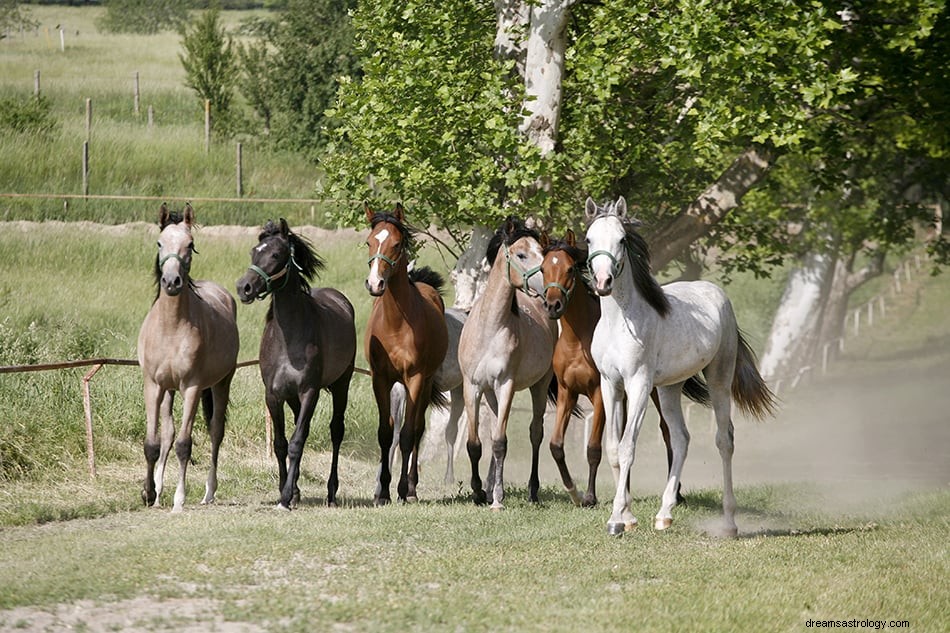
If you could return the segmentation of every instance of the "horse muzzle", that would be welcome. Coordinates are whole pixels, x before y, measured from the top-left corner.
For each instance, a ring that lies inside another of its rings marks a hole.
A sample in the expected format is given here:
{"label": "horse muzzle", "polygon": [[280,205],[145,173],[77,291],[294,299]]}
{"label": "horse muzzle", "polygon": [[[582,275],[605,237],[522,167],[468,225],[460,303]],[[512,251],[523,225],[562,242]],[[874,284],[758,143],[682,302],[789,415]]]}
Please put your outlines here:
{"label": "horse muzzle", "polygon": [[378,297],[384,294],[386,287],[386,280],[382,279],[377,279],[373,281],[367,278],[364,284],[367,290],[371,296]]}
{"label": "horse muzzle", "polygon": [[604,278],[595,277],[593,281],[593,288],[597,295],[602,297],[611,295],[614,278],[611,274]]}

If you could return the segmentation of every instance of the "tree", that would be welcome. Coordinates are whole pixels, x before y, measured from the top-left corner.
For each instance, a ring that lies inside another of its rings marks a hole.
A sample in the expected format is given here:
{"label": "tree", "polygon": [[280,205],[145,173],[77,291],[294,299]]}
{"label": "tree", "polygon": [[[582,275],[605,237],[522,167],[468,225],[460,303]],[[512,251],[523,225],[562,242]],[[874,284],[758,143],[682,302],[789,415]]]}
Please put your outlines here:
{"label": "tree", "polygon": [[33,19],[28,9],[24,9],[17,0],[0,0],[0,39],[6,38],[9,32],[15,30],[22,30],[36,28],[38,22]]}
{"label": "tree", "polygon": [[184,31],[182,41],[184,52],[178,55],[186,73],[186,85],[194,91],[202,101],[210,102],[212,126],[220,131],[226,131],[232,123],[231,116],[231,106],[236,78],[236,56],[232,41],[221,24],[219,10],[211,9],[202,13],[192,27]]}
{"label": "tree", "polygon": [[188,22],[188,13],[192,6],[191,0],[103,0],[105,11],[97,23],[99,29],[106,32],[152,34],[167,30],[176,30]]}

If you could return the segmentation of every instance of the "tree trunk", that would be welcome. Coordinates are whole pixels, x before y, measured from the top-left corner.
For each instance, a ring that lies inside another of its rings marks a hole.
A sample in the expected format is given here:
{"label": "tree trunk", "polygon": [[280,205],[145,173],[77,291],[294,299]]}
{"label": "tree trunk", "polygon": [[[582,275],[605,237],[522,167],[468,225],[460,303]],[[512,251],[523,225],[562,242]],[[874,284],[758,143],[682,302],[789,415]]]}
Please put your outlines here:
{"label": "tree trunk", "polygon": [[774,151],[764,146],[754,145],[743,152],[723,173],[719,178],[680,213],[646,235],[651,247],[651,262],[654,270],[659,271],[676,258],[696,240],[705,236],[728,213],[739,205],[743,196],[753,187],[763,180],[776,158]]}
{"label": "tree trunk", "polygon": [[455,287],[455,301],[453,307],[466,312],[470,311],[475,301],[483,292],[491,266],[487,262],[487,246],[494,232],[483,226],[475,226],[473,230],[468,245],[459,258],[451,274],[451,280]]}
{"label": "tree trunk", "polygon": [[831,285],[836,259],[831,253],[812,253],[806,255],[801,264],[791,272],[777,310],[760,364],[760,372],[765,379],[772,382],[793,378],[800,369],[811,362],[818,347],[825,307]]}

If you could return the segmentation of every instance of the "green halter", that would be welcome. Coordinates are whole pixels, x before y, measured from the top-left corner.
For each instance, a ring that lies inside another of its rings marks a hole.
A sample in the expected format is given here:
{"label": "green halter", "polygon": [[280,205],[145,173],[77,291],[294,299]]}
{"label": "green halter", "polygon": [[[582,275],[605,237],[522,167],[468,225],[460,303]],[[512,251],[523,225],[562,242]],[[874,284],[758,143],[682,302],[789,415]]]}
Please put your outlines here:
{"label": "green halter", "polygon": [[541,295],[529,287],[529,280],[533,275],[538,274],[541,270],[541,266],[536,266],[528,270],[522,269],[517,263],[511,260],[510,252],[507,243],[504,247],[507,267],[507,277],[509,284],[513,286],[511,283],[511,270],[513,266],[515,270],[520,276],[522,281],[520,289],[529,296],[536,297],[540,297]]}
{"label": "green halter", "polygon": [[621,273],[624,267],[624,259],[622,256],[619,260],[608,251],[602,250],[592,252],[588,254],[588,266],[589,274],[593,276],[592,264],[595,257],[600,256],[605,256],[609,258],[611,262],[611,274],[615,277]]}
{"label": "green halter", "polygon": [[[292,265],[299,270],[301,269],[294,259],[294,248],[292,244],[290,246],[290,254],[286,266],[279,272],[273,275],[269,275],[266,271],[256,265],[252,264],[249,266],[249,270],[259,275],[265,281],[265,291],[257,296],[257,300],[263,300],[273,292],[284,289],[289,281],[289,277],[288,273]],[[273,281],[283,278],[283,283],[278,287],[273,287]]]}

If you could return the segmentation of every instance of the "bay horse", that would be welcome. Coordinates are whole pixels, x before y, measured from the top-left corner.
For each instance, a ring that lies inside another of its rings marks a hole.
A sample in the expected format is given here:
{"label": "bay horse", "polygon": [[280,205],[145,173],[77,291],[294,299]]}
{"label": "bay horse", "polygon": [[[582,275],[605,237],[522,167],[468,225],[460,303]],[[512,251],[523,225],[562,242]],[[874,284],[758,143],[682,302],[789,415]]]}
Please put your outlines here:
{"label": "bay horse", "polygon": [[[155,282],[158,287],[156,297],[140,329],[137,344],[138,361],[143,373],[146,428],[144,447],[147,470],[142,495],[146,505],[160,506],[165,467],[173,441],[179,462],[179,477],[173,500],[173,513],[182,511],[186,493],[186,471],[191,458],[193,424],[200,399],[207,423],[211,444],[211,461],[202,504],[214,503],[217,486],[217,467],[219,448],[223,437],[231,382],[235,371],[239,347],[235,300],[222,286],[210,281],[190,278],[192,257],[196,252],[192,235],[196,215],[189,203],[182,212],[172,212],[162,203],[159,216],[160,233],[154,267]],[[183,398],[181,426],[176,440],[173,410],[174,392],[181,392]],[[157,428],[161,420],[161,435]]]}
{"label": "bay horse", "polygon": [[[552,240],[542,233],[543,261],[541,267],[544,305],[551,319],[560,319],[560,330],[553,357],[554,374],[558,382],[557,412],[550,442],[550,449],[566,489],[575,505],[590,507],[597,505],[596,476],[602,456],[602,442],[605,416],[600,384],[600,374],[592,357],[591,346],[594,330],[600,318],[600,301],[591,291],[585,278],[587,267],[587,253],[576,246],[575,232],[568,230],[563,239]],[[576,410],[579,394],[588,397],[592,406],[591,426],[587,446],[587,456],[589,468],[587,490],[582,499],[576,488],[565,458],[564,439],[572,414]],[[684,383],[684,394],[695,402],[709,406],[707,386],[695,375]],[[652,389],[651,397],[660,415],[660,426],[667,453],[668,471],[673,462],[669,428],[660,410],[657,390]],[[610,461],[617,478],[619,469],[616,451],[611,451]],[[685,501],[677,490],[677,503]]]}
{"label": "bay horse", "polygon": [[404,425],[398,437],[402,463],[397,492],[399,501],[409,502],[417,499],[419,449],[425,425],[425,413],[428,405],[445,406],[445,400],[434,378],[447,354],[448,338],[441,289],[444,283],[442,277],[427,267],[409,271],[409,262],[413,248],[413,232],[406,223],[403,205],[396,203],[393,213],[376,213],[365,203],[364,208],[371,230],[366,242],[369,249],[369,273],[365,283],[368,292],[375,298],[367,324],[365,338],[365,353],[371,370],[373,390],[378,410],[378,439],[381,455],[374,503],[381,506],[390,502],[390,455],[396,429],[393,413],[400,408],[394,388],[404,388]]}
{"label": "bay horse", "polygon": [[[332,447],[331,469],[327,483],[327,506],[334,507],[337,502],[339,453],[345,430],[344,416],[348,401],[349,386],[355,368],[356,334],[353,305],[341,292],[333,288],[310,288],[314,276],[326,266],[306,239],[292,231],[282,217],[277,224],[268,220],[259,235],[257,244],[250,252],[251,264],[248,270],[237,282],[238,297],[245,304],[271,297],[260,345],[260,370],[265,389],[266,405],[274,426],[273,449],[278,465],[280,498],[277,507],[287,510],[297,507],[300,499],[298,483],[302,455],[321,389],[326,389],[332,397],[330,432]],[[295,427],[288,446],[285,432],[285,402],[293,412]]]}
{"label": "bay horse", "polygon": [[732,474],[734,434],[731,412],[733,398],[740,409],[760,420],[774,411],[775,398],[756,368],[754,354],[740,332],[730,300],[721,288],[707,281],[677,282],[661,287],[651,273],[647,243],[635,229],[640,223],[627,217],[625,198],[599,206],[589,197],[586,202],[588,262],[593,288],[600,297],[602,315],[594,333],[591,350],[600,373],[608,435],[619,442],[620,476],[607,529],[609,534],[618,536],[637,523],[629,507],[629,493],[625,484],[634,460],[636,442],[650,389],[657,387],[661,408],[670,427],[673,459],[660,510],[655,517],[654,528],[662,531],[672,525],[672,512],[689,441],[681,407],[680,394],[686,379],[703,371],[717,423],[716,444],[722,459],[724,535],[735,536],[737,532]]}
{"label": "bay horse", "polygon": [[475,504],[484,504],[488,499],[478,472],[482,449],[479,433],[479,412],[483,395],[496,418],[492,430],[492,456],[488,477],[493,509],[503,509],[504,487],[503,469],[507,451],[507,427],[513,399],[517,391],[529,389],[532,401],[532,414],[529,433],[532,449],[531,472],[528,483],[530,500],[537,503],[539,486],[538,469],[539,449],[543,433],[543,416],[549,390],[556,385],[551,364],[557,332],[556,323],[547,317],[539,298],[542,290],[540,271],[542,256],[538,232],[526,227],[523,222],[509,216],[490,240],[487,254],[491,267],[483,294],[475,303],[462,331],[459,347],[459,362],[463,377],[463,387],[468,428],[467,447],[472,469],[471,485]]}

